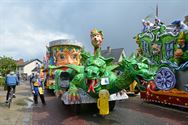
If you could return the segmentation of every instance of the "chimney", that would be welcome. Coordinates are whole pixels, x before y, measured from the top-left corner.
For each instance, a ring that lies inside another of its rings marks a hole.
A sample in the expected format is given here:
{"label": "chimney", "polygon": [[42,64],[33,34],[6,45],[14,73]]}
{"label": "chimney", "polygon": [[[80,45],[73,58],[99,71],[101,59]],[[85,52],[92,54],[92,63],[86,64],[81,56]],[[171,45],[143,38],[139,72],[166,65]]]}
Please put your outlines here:
{"label": "chimney", "polygon": [[110,53],[111,53],[111,47],[109,46],[107,46],[107,52]]}
{"label": "chimney", "polygon": [[24,60],[22,59],[20,59],[16,61],[17,65],[20,65],[24,64]]}

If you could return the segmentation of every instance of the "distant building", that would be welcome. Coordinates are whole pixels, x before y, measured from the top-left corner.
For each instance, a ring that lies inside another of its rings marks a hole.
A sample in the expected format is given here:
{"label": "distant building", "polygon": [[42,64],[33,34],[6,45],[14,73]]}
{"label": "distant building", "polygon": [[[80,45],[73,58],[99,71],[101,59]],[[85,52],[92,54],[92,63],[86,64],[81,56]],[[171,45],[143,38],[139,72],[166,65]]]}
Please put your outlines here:
{"label": "distant building", "polygon": [[22,59],[18,59],[20,60],[16,60],[17,65],[20,66],[18,65],[23,65],[24,64],[24,60]]}
{"label": "distant building", "polygon": [[40,67],[36,66],[32,71],[32,73],[37,74],[35,73],[39,73]]}
{"label": "distant building", "polygon": [[32,69],[33,71],[36,67],[40,68],[39,67],[42,63],[43,62],[38,59],[33,59],[25,62],[23,60],[24,63],[21,62],[23,61],[18,60],[17,63],[18,66],[17,71],[21,77],[21,78],[26,79],[27,79],[27,77],[31,75],[33,73]]}
{"label": "distant building", "polygon": [[122,61],[123,57],[125,57],[125,52],[124,48],[117,48],[113,49],[108,46],[107,49],[108,50],[103,50],[101,51],[101,55],[106,58],[111,57],[113,57],[114,58],[113,63],[117,63]]}

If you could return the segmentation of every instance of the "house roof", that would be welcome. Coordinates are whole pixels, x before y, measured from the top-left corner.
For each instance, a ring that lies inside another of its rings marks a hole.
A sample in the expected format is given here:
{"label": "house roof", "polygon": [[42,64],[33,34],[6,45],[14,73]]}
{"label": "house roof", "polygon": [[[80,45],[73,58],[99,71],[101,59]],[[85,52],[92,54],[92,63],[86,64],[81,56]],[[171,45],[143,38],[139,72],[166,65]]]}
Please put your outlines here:
{"label": "house roof", "polygon": [[28,64],[33,62],[34,61],[40,61],[38,62],[42,63],[42,61],[38,59],[32,59],[30,60],[23,63],[25,64],[18,65],[21,67],[26,66]]}
{"label": "house roof", "polygon": [[36,67],[32,70],[32,72],[36,72],[40,69],[37,67]]}
{"label": "house roof", "polygon": [[23,65],[24,64],[24,60],[22,59],[18,59],[20,60],[16,60],[17,65]]}
{"label": "house roof", "polygon": [[116,59],[113,60],[113,62],[118,62],[122,53],[124,49],[125,48],[118,48],[112,49],[108,47],[107,46],[107,50],[101,50],[101,55],[106,58],[112,57]]}

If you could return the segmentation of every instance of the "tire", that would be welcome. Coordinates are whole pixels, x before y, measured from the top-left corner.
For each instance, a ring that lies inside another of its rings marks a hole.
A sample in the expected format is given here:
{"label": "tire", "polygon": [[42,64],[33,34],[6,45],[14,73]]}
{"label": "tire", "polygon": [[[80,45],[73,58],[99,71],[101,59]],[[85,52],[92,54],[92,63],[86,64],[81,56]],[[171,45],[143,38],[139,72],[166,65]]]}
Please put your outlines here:
{"label": "tire", "polygon": [[139,94],[140,92],[140,90],[138,86],[136,86],[134,92],[134,94]]}
{"label": "tire", "polygon": [[113,111],[113,110],[115,107],[116,101],[109,101],[109,111]]}
{"label": "tire", "polygon": [[8,108],[10,108],[12,101],[12,96],[8,101]]}
{"label": "tire", "polygon": [[134,94],[139,94],[140,91],[135,91]]}

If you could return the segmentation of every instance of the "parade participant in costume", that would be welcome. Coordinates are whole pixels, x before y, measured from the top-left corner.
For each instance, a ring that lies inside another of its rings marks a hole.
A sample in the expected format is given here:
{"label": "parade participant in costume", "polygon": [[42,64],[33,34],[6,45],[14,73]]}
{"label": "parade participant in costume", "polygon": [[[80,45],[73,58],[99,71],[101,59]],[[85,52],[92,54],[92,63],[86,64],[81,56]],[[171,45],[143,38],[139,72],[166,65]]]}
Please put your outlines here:
{"label": "parade participant in costume", "polygon": [[44,86],[40,78],[39,79],[39,75],[38,72],[32,80],[32,84],[31,84],[33,96],[34,96],[34,103],[37,104],[38,104],[38,94],[40,96],[42,104],[45,105],[46,105],[46,103],[44,97]]}
{"label": "parade participant in costume", "polygon": [[6,103],[8,103],[9,95],[9,94],[11,90],[12,88],[13,90],[13,97],[15,98],[16,97],[15,94],[16,88],[16,84],[17,86],[19,82],[18,79],[17,75],[12,71],[6,76],[5,81],[5,82],[7,86],[7,92],[6,99]]}

